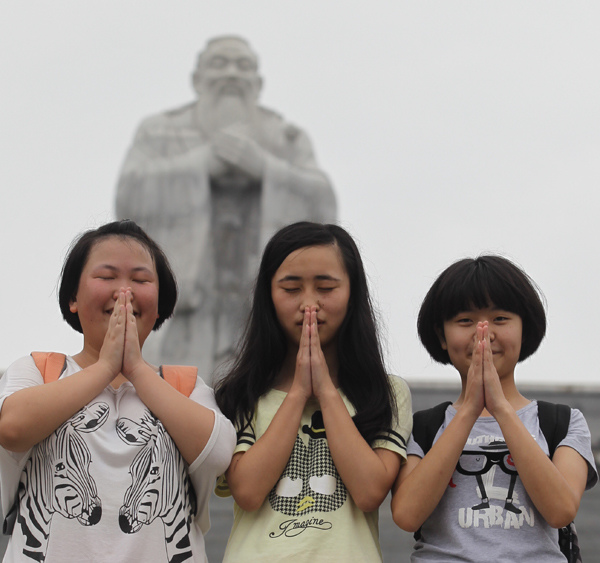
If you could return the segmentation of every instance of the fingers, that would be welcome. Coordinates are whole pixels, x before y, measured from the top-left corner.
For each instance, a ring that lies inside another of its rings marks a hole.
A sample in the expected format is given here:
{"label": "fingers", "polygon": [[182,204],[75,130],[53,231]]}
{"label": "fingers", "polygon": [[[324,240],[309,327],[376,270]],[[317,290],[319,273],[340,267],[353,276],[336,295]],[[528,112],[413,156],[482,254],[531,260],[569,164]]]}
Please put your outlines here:
{"label": "fingers", "polygon": [[123,374],[127,376],[132,373],[137,365],[143,361],[140,346],[136,319],[133,307],[133,298],[131,288],[122,288],[121,293],[124,297],[126,314],[126,328],[124,341],[123,360]]}
{"label": "fingers", "polygon": [[318,331],[318,325],[316,307],[310,307],[310,329],[311,343],[311,355],[313,351],[321,351],[320,341]]}
{"label": "fingers", "polygon": [[311,332],[310,330],[311,342],[310,349],[311,355],[310,359],[312,387],[314,395],[320,400],[323,394],[328,389],[332,389],[333,383],[325,357],[320,343],[320,339],[318,331],[318,325],[316,307],[312,307],[310,312],[311,318]]}
{"label": "fingers", "polygon": [[300,338],[298,353],[296,359],[296,366],[293,385],[297,385],[307,399],[312,395],[311,369],[310,358],[310,312],[307,307],[304,314],[301,337]]}
{"label": "fingers", "polygon": [[101,350],[99,355],[101,359],[107,362],[110,367],[111,371],[114,375],[118,374],[121,370],[125,335],[126,315],[126,302],[125,295],[121,292],[119,292],[111,314]]}
{"label": "fingers", "polygon": [[308,307],[306,307],[304,314],[301,337],[299,347],[299,355],[305,355],[308,359],[310,356],[310,312]]}

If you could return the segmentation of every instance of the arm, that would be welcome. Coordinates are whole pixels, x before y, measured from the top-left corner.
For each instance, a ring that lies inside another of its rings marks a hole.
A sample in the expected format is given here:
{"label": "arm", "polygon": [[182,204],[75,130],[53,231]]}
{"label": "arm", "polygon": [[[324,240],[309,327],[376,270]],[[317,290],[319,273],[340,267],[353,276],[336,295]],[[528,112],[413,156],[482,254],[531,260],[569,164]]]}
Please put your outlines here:
{"label": "arm", "polygon": [[504,395],[498,375],[494,366],[488,330],[484,326],[484,382],[486,407],[499,424],[522,483],[535,506],[550,526],[558,528],[568,525],[576,516],[587,479],[587,464],[583,457],[573,449],[568,447],[558,448],[551,461],[519,418],[516,412]]}
{"label": "arm", "polygon": [[506,404],[501,408],[495,409],[494,415],[501,428],[522,483],[533,503],[550,526],[558,528],[568,525],[576,516],[581,498],[585,489],[588,471],[586,461],[578,452],[569,447],[558,447],[551,461],[531,435],[510,405]]}
{"label": "arm", "polygon": [[264,434],[247,451],[235,454],[226,475],[230,490],[237,504],[246,511],[253,511],[259,508],[282,474],[293,450],[305,405],[312,392],[310,380],[310,358],[308,324],[309,317],[305,314],[304,322],[293,382],[291,388]]}
{"label": "arm", "polygon": [[128,289],[120,294],[125,296],[127,321],[125,335],[122,372],[125,377],[133,384],[140,399],[163,424],[185,460],[190,464],[202,453],[212,433],[215,422],[215,413],[210,409],[197,403],[176,390],[156,373],[142,358],[136,321],[133,311],[131,290]]}
{"label": "arm", "polygon": [[319,399],[330,452],[336,468],[343,482],[358,508],[364,512],[376,511],[387,495],[399,471],[402,459],[398,453],[382,448],[373,450],[360,434],[337,389],[331,383],[331,388],[319,395]]}
{"label": "arm", "polygon": [[388,493],[400,468],[401,456],[393,451],[380,448],[373,450],[358,431],[339,392],[332,381],[319,338],[316,309],[311,310],[310,339],[310,360],[313,389],[321,407],[329,449],[335,466],[357,507],[364,512],[371,512],[378,509]]}
{"label": "arm", "polygon": [[[307,218],[315,221],[326,222],[334,222],[336,215],[336,201],[329,179],[316,163],[310,142],[304,133],[299,130],[278,124],[270,144],[276,143],[276,147],[265,148],[252,139],[241,126],[233,126],[218,133],[213,139],[212,150],[216,157],[243,174],[261,182],[265,204],[269,208],[274,205],[274,216],[279,217],[281,208],[286,209],[291,205],[284,203],[292,198],[293,204],[276,228],[284,224]],[[287,131],[292,129],[294,134],[287,135]]]}
{"label": "arm", "polygon": [[312,378],[314,393],[320,404],[330,452],[336,468],[343,482],[358,508],[364,512],[376,511],[387,495],[398,473],[401,463],[401,456],[393,451],[381,448],[373,450],[359,432],[338,390],[332,381],[320,343],[317,326],[316,310],[311,311],[310,342],[310,353]]}
{"label": "arm", "polygon": [[457,413],[427,454],[422,459],[414,455],[409,455],[406,463],[401,467],[399,475],[393,488],[392,505],[392,513],[395,523],[405,531],[414,532],[419,529],[436,507],[444,494],[452,476],[470,432],[478,417],[464,405],[456,411]]}
{"label": "arm", "polygon": [[125,308],[124,299],[120,299],[119,306],[115,306],[98,359],[94,364],[70,376],[51,383],[35,385],[17,391],[5,399],[0,415],[0,444],[9,451],[24,452],[47,437],[63,423],[92,400],[120,373],[122,360],[125,325]]}
{"label": "arm", "polygon": [[484,406],[483,371],[483,346],[479,343],[474,347],[471,365],[468,372],[464,399],[456,414],[444,430],[440,437],[422,459],[414,455],[409,455],[406,464],[401,467],[399,475],[393,488],[392,511],[394,521],[402,529],[409,532],[417,531],[434,510],[444,494],[457,464],[469,435]]}

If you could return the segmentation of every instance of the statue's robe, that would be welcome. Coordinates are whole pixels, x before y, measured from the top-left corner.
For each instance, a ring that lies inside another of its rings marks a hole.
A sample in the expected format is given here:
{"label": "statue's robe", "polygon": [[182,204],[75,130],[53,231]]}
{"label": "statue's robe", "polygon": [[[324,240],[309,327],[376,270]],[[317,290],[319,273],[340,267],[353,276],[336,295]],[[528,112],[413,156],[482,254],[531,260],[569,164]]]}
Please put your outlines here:
{"label": "statue's robe", "polygon": [[[117,189],[116,211],[118,218],[131,218],[142,226],[164,249],[174,269],[180,290],[179,301],[174,317],[145,347],[145,357],[157,363],[197,365],[203,377],[208,381],[217,361],[230,356],[249,308],[250,292],[264,245],[276,230],[295,221],[333,222],[336,218],[336,202],[329,180],[318,167],[310,141],[302,130],[286,122],[275,112],[259,107],[258,126],[253,138],[266,152],[266,162],[262,182],[247,182],[244,188],[235,188],[235,175],[228,188],[226,177],[222,183],[209,178],[208,163],[210,152],[209,138],[195,123],[195,103],[148,118],[141,123],[123,165]],[[228,230],[234,233],[230,243],[227,239]]]}

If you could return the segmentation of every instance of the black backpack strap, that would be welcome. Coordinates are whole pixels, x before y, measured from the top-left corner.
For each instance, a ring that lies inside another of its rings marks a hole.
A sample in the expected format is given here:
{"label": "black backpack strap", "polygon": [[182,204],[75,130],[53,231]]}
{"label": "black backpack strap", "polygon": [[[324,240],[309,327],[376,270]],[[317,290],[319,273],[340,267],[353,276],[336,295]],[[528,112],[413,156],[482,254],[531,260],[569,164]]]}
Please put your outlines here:
{"label": "black backpack strap", "polygon": [[[444,422],[446,410],[452,403],[449,401],[437,405],[431,408],[416,412],[413,416],[413,423],[412,436],[415,441],[421,448],[425,455],[430,450],[437,432]],[[421,536],[421,527],[412,535],[417,542]]]}
{"label": "black backpack strap", "polygon": [[412,434],[413,438],[421,448],[425,454],[430,450],[434,439],[445,418],[445,413],[447,409],[452,403],[448,401],[437,405],[431,408],[414,413],[413,418],[413,425]]}
{"label": "black backpack strap", "polygon": [[571,417],[571,409],[568,405],[551,403],[544,401],[537,401],[538,407],[538,415],[540,428],[548,444],[550,456],[552,458],[558,445],[567,435]]}

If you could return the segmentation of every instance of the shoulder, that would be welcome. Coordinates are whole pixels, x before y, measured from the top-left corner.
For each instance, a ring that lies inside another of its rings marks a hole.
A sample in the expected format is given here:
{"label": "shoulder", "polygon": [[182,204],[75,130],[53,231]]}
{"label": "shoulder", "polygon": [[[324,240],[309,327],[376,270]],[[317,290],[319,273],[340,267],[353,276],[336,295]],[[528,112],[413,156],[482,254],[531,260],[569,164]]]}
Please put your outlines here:
{"label": "shoulder", "polygon": [[138,133],[143,132],[160,131],[171,128],[190,127],[195,103],[192,102],[185,105],[169,110],[154,114],[143,119],[138,128]]}
{"label": "shoulder", "polygon": [[407,382],[401,377],[394,375],[390,375],[388,376],[392,392],[396,405],[397,412],[402,415],[406,413],[407,417],[412,415],[412,406],[411,393]]}
{"label": "shoulder", "polygon": [[3,387],[9,386],[15,382],[18,381],[28,382],[30,384],[42,384],[43,380],[42,375],[36,366],[36,365],[32,356],[28,355],[15,360],[6,370],[1,380]]}
{"label": "shoulder", "polygon": [[259,108],[262,124],[268,129],[278,130],[289,143],[294,143],[307,138],[306,133],[298,126],[285,120],[281,114],[271,109],[260,106]]}
{"label": "shoulder", "polygon": [[393,374],[389,374],[388,377],[391,385],[394,392],[398,394],[402,393],[406,393],[410,394],[409,386],[405,380],[401,377]]}
{"label": "shoulder", "polygon": [[415,424],[426,425],[437,425],[438,429],[443,423],[448,409],[452,403],[448,401],[436,405],[432,407],[415,412],[413,416],[414,422]]}
{"label": "shoulder", "polygon": [[[433,407],[416,412],[413,416],[413,424],[411,442],[409,449],[409,454],[420,455],[420,458],[429,451],[438,433],[443,426],[446,419],[446,414],[452,403],[448,401],[437,405]],[[410,446],[414,446],[416,443],[420,449],[412,449]]]}
{"label": "shoulder", "polygon": [[[596,467],[596,461],[592,450],[591,441],[591,434],[585,418],[582,412],[578,409],[568,407],[564,405],[556,405],[539,401],[538,404],[538,414],[540,425],[540,429],[548,442],[548,439],[557,441],[556,447],[570,447],[581,455],[587,463],[588,469],[588,473],[586,489],[593,487],[598,482],[598,473]],[[543,428],[549,423],[543,423],[544,417],[548,417],[548,413],[555,413],[554,428],[549,429],[556,434],[556,437],[546,436],[549,428]],[[569,422],[566,430],[562,428],[567,422],[561,420],[565,419]]]}

